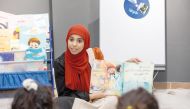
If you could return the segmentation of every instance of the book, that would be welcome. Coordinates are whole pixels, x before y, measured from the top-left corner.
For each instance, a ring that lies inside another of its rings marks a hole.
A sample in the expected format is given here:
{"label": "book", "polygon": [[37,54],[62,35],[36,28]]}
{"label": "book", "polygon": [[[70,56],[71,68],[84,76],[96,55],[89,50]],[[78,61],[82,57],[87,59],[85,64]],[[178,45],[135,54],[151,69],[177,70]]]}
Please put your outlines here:
{"label": "book", "polygon": [[24,49],[26,50],[29,46],[30,48],[30,42],[29,42],[32,38],[36,40],[35,42],[39,42],[36,44],[38,44],[38,48],[46,49],[47,43],[48,41],[45,40],[49,39],[49,21],[48,14],[27,14],[25,15],[17,15],[17,26],[20,32],[20,42],[21,48],[20,48],[21,50]]}
{"label": "book", "polygon": [[49,38],[49,33],[48,35],[49,29],[49,23],[48,14],[37,14],[33,15],[19,15],[18,18],[18,25],[20,32],[20,41],[21,49],[25,49],[26,51],[25,59],[28,60],[46,60],[47,58],[46,52],[47,44],[47,38]]}
{"label": "book", "polygon": [[14,61],[14,53],[10,52],[0,52],[0,62],[5,61]]}
{"label": "book", "polygon": [[11,30],[7,29],[0,29],[0,52],[5,51],[10,51],[11,50],[10,45],[10,44]]}
{"label": "book", "polygon": [[90,92],[92,93],[100,91],[102,91],[102,92],[106,90],[106,87],[108,83],[108,77],[105,75],[107,75],[106,72],[106,67],[103,61],[99,60],[101,61],[94,61],[93,66],[91,72],[91,79]]}
{"label": "book", "polygon": [[[47,61],[46,63],[47,58],[47,54],[46,49],[49,49],[50,44],[49,27],[49,17],[48,13],[38,14],[29,14],[17,15],[0,11],[0,52],[2,52],[1,58],[1,61],[5,61],[9,59],[9,61],[14,61],[12,62],[1,62],[0,66],[2,70],[0,71],[30,71],[34,70],[34,71],[38,70],[42,70],[46,69],[47,71]],[[14,57],[14,60],[7,55],[2,53],[9,52],[13,53]],[[3,68],[7,68],[7,70],[5,69]]]}
{"label": "book", "polygon": [[49,18],[48,13],[38,14],[29,14],[17,15],[1,11],[0,12],[0,29],[12,29],[11,44],[12,50],[23,50],[27,49],[29,39],[33,37],[37,37],[40,41],[40,45],[41,47],[46,49],[47,48],[49,49],[50,42],[49,41],[50,37],[49,30]]}
{"label": "book", "polygon": [[5,28],[9,30],[11,30],[8,36],[4,29],[1,29],[0,34],[1,35],[0,40],[0,51],[26,51],[26,54],[25,59],[28,60],[46,60],[47,58],[46,53],[46,49],[50,49],[50,43],[49,24],[49,18],[48,13],[40,14],[30,14],[16,15],[9,13],[5,13],[7,12],[0,11],[0,26],[1,28]]}
{"label": "book", "polygon": [[0,29],[11,29],[15,28],[16,24],[15,25],[16,21],[16,16],[13,14],[1,11],[0,12]]}
{"label": "book", "polygon": [[107,94],[109,93],[111,95],[120,95],[121,91],[121,80],[120,73],[110,74],[107,72],[107,68],[106,64],[104,60],[94,60],[93,62],[91,74],[90,89],[90,93],[103,92],[107,93]]}
{"label": "book", "polygon": [[122,70],[123,86],[122,93],[125,93],[131,90],[136,88],[141,87],[145,89],[151,93],[152,93],[153,79],[154,64],[149,62],[141,62],[137,64],[135,63],[130,62],[126,62],[122,64],[123,72]]}

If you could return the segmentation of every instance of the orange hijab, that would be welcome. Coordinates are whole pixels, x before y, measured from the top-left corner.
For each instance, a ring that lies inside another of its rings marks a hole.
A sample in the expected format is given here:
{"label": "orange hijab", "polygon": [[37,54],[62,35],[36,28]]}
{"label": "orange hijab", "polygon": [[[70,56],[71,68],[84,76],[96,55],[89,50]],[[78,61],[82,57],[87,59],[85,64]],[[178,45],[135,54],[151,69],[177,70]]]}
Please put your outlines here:
{"label": "orange hijab", "polygon": [[74,55],[72,55],[68,48],[68,46],[67,47],[67,49],[65,53],[65,84],[67,88],[74,90],[84,91],[88,93],[89,93],[90,83],[90,76],[91,68],[89,64],[88,57],[88,55],[86,51],[90,46],[90,35],[89,31],[82,25],[78,24],[77,25],[73,25],[69,30],[67,35],[66,40],[67,46],[69,37],[73,34],[75,34],[79,35],[83,38],[84,42],[84,47],[82,51],[78,54]]}

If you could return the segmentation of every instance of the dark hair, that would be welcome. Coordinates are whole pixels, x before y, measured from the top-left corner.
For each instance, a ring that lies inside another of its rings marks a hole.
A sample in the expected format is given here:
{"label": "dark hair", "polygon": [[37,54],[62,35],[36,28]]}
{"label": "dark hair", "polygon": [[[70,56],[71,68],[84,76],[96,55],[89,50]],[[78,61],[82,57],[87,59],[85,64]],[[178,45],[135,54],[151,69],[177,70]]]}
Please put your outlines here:
{"label": "dark hair", "polygon": [[53,109],[53,101],[52,94],[49,88],[48,90],[48,87],[42,86],[38,86],[38,89],[36,91],[32,89],[30,90],[29,91],[24,88],[18,89],[14,97],[14,99],[12,103],[12,109]]}
{"label": "dark hair", "polygon": [[135,90],[132,90],[129,92],[123,95],[119,98],[119,100],[118,104],[117,109],[159,109],[158,103],[154,96],[144,89],[143,88],[139,88]]}

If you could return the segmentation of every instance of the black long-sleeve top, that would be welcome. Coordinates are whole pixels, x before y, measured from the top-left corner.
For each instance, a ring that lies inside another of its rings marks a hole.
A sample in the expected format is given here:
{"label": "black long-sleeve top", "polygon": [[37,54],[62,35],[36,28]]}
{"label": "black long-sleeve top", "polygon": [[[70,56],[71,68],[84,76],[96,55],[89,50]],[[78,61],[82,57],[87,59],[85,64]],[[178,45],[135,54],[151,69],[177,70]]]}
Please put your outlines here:
{"label": "black long-sleeve top", "polygon": [[63,54],[56,59],[55,58],[54,64],[55,76],[55,80],[58,93],[58,96],[66,96],[78,98],[88,101],[89,101],[89,93],[84,92],[76,90],[72,90],[66,87],[65,84],[65,67],[64,52]]}

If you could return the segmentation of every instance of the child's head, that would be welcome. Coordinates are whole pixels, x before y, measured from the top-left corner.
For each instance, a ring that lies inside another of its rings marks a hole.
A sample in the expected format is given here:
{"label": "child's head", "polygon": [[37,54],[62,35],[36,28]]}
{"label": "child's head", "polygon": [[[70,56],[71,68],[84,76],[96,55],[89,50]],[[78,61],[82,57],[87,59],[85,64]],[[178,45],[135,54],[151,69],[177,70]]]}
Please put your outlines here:
{"label": "child's head", "polygon": [[53,101],[51,92],[48,88],[43,86],[39,86],[34,80],[30,79],[27,79],[23,81],[23,84],[24,88],[18,89],[16,94],[15,95],[14,99],[12,103],[12,109],[52,109],[53,107]]}
{"label": "child's head", "polygon": [[28,42],[28,46],[29,44],[30,48],[35,48],[33,49],[38,48],[39,48],[40,42],[41,41],[37,38],[33,37],[34,38],[30,38]]}
{"label": "child's head", "polygon": [[119,100],[118,104],[117,109],[159,109],[157,101],[155,97],[144,89],[143,88],[139,88],[135,90],[133,90],[125,94],[119,98]]}

